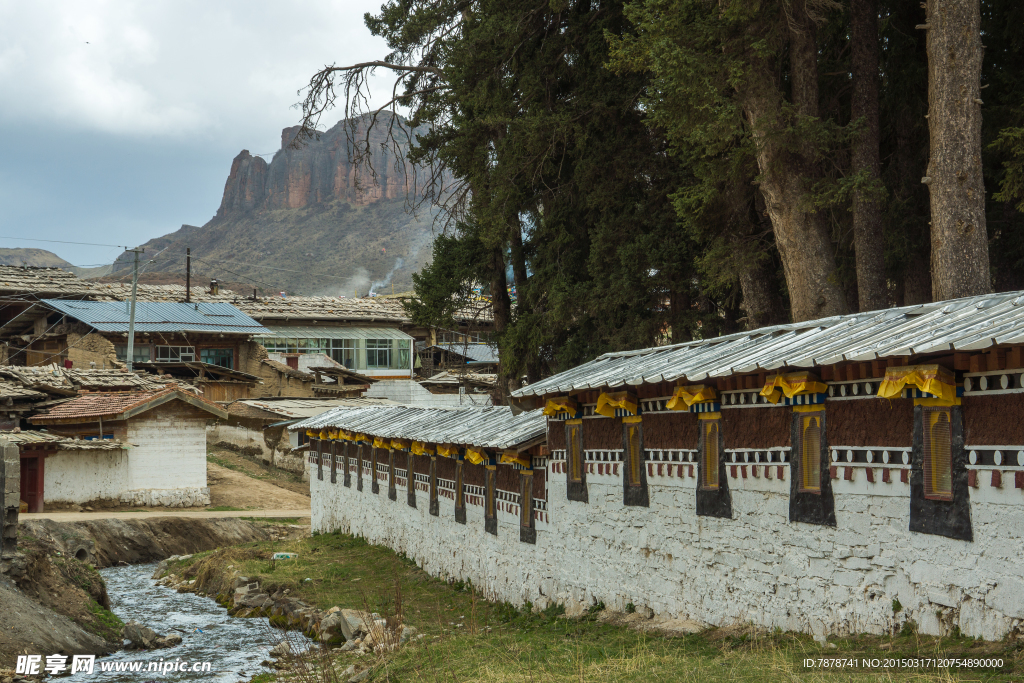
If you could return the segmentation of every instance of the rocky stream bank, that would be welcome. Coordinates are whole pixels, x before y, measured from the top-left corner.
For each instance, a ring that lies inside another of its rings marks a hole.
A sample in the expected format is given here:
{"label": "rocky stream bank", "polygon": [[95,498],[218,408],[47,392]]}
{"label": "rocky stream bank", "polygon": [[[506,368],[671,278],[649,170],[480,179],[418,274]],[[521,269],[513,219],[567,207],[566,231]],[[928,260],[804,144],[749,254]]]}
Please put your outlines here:
{"label": "rocky stream bank", "polygon": [[[273,562],[272,553],[253,549],[227,548],[196,559],[191,556],[172,557],[160,563],[153,575],[159,585],[212,598],[232,616],[240,619],[266,617],[272,626],[282,630],[281,642],[269,652],[272,659],[262,662],[265,667],[292,673],[311,669],[332,670],[336,681],[362,681],[369,677],[372,668],[381,658],[411,641],[423,638],[416,628],[404,622],[401,616],[336,606],[322,610],[291,594],[291,589],[273,582],[262,584],[257,579],[243,575],[233,563],[257,558]],[[298,632],[321,645],[315,650],[294,648],[287,631]],[[357,659],[342,659],[343,654]]]}
{"label": "rocky stream bank", "polygon": [[19,526],[17,553],[5,554],[0,579],[0,614],[4,617],[0,629],[0,669],[13,667],[18,654],[106,654],[120,648],[123,642],[124,624],[111,610],[111,602],[104,581],[97,568],[159,560],[177,553],[195,552],[252,541],[269,540],[275,537],[266,527],[236,518],[204,519],[166,517],[140,520],[102,519],[68,523],[40,520],[23,521]]}

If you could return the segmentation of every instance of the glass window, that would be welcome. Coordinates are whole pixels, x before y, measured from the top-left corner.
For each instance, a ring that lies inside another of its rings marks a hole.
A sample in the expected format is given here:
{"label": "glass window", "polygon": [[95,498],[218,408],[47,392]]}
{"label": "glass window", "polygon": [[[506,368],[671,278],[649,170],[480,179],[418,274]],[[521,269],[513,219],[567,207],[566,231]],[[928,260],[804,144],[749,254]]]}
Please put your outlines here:
{"label": "glass window", "polygon": [[411,364],[410,351],[410,340],[405,340],[397,339],[393,341],[390,369],[409,369]]}
{"label": "glass window", "polygon": [[366,345],[367,367],[375,369],[388,369],[390,366],[392,353],[391,350],[391,340],[385,339],[366,339]]}
{"label": "glass window", "polygon": [[[133,362],[149,362],[151,359],[151,347],[147,345],[136,345],[133,349]],[[127,360],[127,344],[117,344],[115,348],[117,359],[123,362]]]}
{"label": "glass window", "polygon": [[355,370],[359,368],[357,351],[358,347],[357,340],[353,339],[335,339],[331,341],[331,348],[330,355],[332,359],[350,370]]}
{"label": "glass window", "polygon": [[212,364],[229,369],[233,369],[233,349],[202,349],[200,352],[200,360],[204,363]]}
{"label": "glass window", "polygon": [[186,346],[156,346],[156,362],[171,362],[194,361],[196,360],[194,347]]}

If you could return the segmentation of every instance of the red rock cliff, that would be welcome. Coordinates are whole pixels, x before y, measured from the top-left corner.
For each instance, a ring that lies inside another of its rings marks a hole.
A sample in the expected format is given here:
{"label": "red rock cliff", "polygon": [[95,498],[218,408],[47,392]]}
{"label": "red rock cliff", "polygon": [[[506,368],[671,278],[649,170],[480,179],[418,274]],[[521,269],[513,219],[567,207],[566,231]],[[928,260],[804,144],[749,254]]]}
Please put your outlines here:
{"label": "red rock cliff", "polygon": [[[408,174],[396,167],[394,157],[380,149],[386,123],[378,123],[371,136],[372,166],[378,176],[374,178],[365,164],[354,166],[350,161],[350,145],[344,129],[345,122],[341,122],[320,136],[297,149],[290,147],[299,127],[284,128],[281,147],[269,165],[244,150],[233,160],[218,217],[257,210],[297,209],[341,199],[354,204],[365,205],[383,199],[400,199],[415,187],[416,171],[410,167]],[[351,138],[364,140],[365,130],[361,121]]]}

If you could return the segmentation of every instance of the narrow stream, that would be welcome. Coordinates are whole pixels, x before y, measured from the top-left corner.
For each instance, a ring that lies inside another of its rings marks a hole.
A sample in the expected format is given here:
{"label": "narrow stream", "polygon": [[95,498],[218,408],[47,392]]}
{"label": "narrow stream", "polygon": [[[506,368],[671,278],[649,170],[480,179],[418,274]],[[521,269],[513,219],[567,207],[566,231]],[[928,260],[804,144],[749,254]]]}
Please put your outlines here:
{"label": "narrow stream", "polygon": [[[106,582],[114,613],[125,623],[133,619],[162,635],[177,633],[183,637],[183,643],[173,648],[156,650],[123,650],[96,660],[93,675],[79,673],[69,677],[73,681],[115,681],[129,683],[196,680],[237,683],[265,670],[259,664],[269,658],[269,650],[285,638],[294,646],[303,648],[313,642],[298,633],[281,631],[270,626],[267,618],[233,618],[212,599],[159,586],[150,578],[155,570],[155,563],[103,569],[99,571]],[[163,671],[146,670],[150,663],[176,662],[187,662],[190,670],[194,663],[211,663],[207,671]],[[141,663],[141,669],[123,670],[130,663]],[[102,671],[106,666],[115,670],[120,663],[122,670]]]}

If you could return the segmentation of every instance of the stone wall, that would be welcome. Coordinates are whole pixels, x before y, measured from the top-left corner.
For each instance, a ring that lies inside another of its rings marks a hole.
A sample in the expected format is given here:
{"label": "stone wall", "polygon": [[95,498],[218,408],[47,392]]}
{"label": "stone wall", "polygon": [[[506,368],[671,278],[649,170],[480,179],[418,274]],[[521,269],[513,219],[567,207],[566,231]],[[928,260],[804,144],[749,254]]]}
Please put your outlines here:
{"label": "stone wall", "polygon": [[76,451],[56,451],[46,457],[44,472],[44,503],[64,503],[79,504],[97,500],[118,500],[128,489],[129,453],[125,450],[105,451]]}
{"label": "stone wall", "polygon": [[103,368],[122,367],[123,363],[117,362],[115,345],[99,334],[95,333],[82,334],[78,332],[69,332],[67,336],[67,358],[73,362],[73,366],[77,369],[88,369],[92,367],[91,363],[95,363],[96,368]]}
{"label": "stone wall", "polygon": [[175,507],[206,505],[210,503],[206,474],[206,430],[208,413],[176,400],[128,421],[128,440],[133,446],[128,455],[128,487],[121,497],[122,502],[132,505],[157,505]]}
{"label": "stone wall", "polygon": [[3,555],[13,553],[17,546],[17,534],[20,499],[20,451],[18,446],[4,442],[0,442],[0,574],[4,571]]}
{"label": "stone wall", "polygon": [[789,463],[757,464],[741,452],[727,468],[733,518],[704,517],[695,515],[696,469],[683,461],[647,462],[650,507],[623,507],[622,468],[587,458],[588,504],[567,501],[564,462],[557,451],[548,462],[546,504],[537,514],[536,545],[520,542],[517,508],[506,504],[498,510],[498,535],[485,534],[482,505],[467,495],[467,525],[455,523],[453,501],[442,495],[439,517],[429,515],[427,505],[407,506],[401,485],[395,502],[388,500],[386,481],[375,496],[367,482],[362,492],[319,478],[311,465],[312,521],[314,531],[344,530],[407,554],[435,577],[468,580],[495,599],[542,607],[551,602],[563,603],[572,614],[600,601],[621,611],[629,602],[661,614],[722,626],[741,622],[817,634],[887,633],[913,619],[924,634],[946,634],[958,627],[965,635],[996,639],[1021,628],[1024,617],[1024,582],[1018,560],[1024,553],[1024,503],[1020,489],[1011,484],[998,488],[985,481],[970,489],[974,542],[909,531],[910,485],[901,481],[898,466],[885,482],[878,467],[837,468],[833,482],[837,527],[789,522],[790,476]]}
{"label": "stone wall", "polygon": [[312,375],[294,371],[285,364],[272,360],[264,347],[256,342],[250,341],[239,346],[238,370],[258,376],[262,382],[252,389],[251,397],[269,396],[304,397],[314,397],[312,388],[314,379]]}

